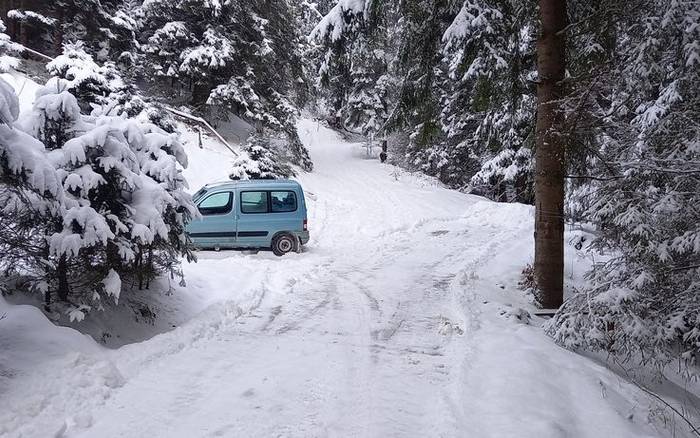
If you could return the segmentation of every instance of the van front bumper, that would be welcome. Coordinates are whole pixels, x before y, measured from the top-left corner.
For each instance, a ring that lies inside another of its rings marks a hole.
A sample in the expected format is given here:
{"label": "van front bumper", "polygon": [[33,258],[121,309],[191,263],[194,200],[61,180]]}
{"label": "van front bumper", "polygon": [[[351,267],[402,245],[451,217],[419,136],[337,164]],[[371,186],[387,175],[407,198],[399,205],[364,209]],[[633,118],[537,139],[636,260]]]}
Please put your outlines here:
{"label": "van front bumper", "polygon": [[309,233],[308,231],[300,231],[295,233],[296,235],[299,239],[302,245],[307,244],[310,238]]}

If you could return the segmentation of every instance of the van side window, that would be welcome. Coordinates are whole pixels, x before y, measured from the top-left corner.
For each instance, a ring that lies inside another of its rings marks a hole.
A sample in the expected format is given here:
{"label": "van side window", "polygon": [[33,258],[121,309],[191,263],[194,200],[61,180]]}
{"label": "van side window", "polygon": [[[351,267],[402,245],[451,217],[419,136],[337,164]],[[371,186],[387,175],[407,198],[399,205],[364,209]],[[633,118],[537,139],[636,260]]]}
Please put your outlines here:
{"label": "van side window", "polygon": [[246,191],[240,193],[241,211],[243,213],[268,213],[268,191]]}
{"label": "van side window", "polygon": [[198,208],[202,215],[227,214],[232,210],[233,202],[233,194],[230,192],[222,192],[220,193],[212,194],[199,203]]}
{"label": "van side window", "polygon": [[291,212],[296,211],[297,205],[296,194],[292,191],[271,191],[271,212]]}

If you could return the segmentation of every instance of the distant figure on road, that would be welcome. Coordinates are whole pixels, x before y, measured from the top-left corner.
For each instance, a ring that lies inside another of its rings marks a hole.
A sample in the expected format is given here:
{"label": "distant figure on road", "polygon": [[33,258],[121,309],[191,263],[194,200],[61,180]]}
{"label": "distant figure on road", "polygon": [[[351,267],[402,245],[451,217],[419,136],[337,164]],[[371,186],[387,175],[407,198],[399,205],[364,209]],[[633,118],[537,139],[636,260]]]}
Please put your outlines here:
{"label": "distant figure on road", "polygon": [[381,163],[383,163],[386,161],[387,157],[387,140],[383,140],[382,143],[382,151],[379,156],[380,158]]}

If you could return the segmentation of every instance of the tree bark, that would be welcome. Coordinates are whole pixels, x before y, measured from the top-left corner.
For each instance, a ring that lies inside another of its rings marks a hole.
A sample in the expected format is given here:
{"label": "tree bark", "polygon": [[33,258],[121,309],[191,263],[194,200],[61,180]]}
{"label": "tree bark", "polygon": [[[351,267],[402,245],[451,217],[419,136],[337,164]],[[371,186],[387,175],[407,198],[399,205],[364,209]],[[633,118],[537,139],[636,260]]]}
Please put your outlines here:
{"label": "tree bark", "polygon": [[63,50],[63,36],[64,28],[63,30],[64,18],[64,10],[61,8],[58,9],[57,23],[53,32],[53,46],[52,48],[54,57],[61,54]]}
{"label": "tree bark", "polygon": [[564,116],[561,108],[560,99],[564,96],[565,52],[565,32],[559,32],[565,28],[567,21],[566,4],[565,0],[539,0],[539,10],[541,22],[541,32],[537,45],[538,82],[537,91],[538,100],[536,130],[535,175],[535,198],[536,206],[535,229],[535,276],[540,304],[545,308],[557,308],[563,303],[564,231],[563,204],[564,200],[565,151],[566,143],[563,133]]}
{"label": "tree bark", "polygon": [[57,265],[56,272],[58,280],[58,286],[57,295],[60,300],[64,302],[68,300],[69,291],[68,276],[68,272],[67,259],[65,255],[61,255],[59,261]]}
{"label": "tree bark", "polygon": [[3,13],[2,18],[5,22],[7,29],[7,33],[13,41],[18,41],[18,29],[17,20],[8,18],[7,14],[10,10],[15,9],[15,0],[3,0]]}
{"label": "tree bark", "polygon": [[0,0],[0,18],[6,26],[6,33],[11,36],[12,35],[11,30],[11,25],[10,21],[7,17],[7,13],[11,8],[11,0]]}
{"label": "tree bark", "polygon": [[[26,47],[28,46],[28,31],[26,22],[22,21],[19,24],[19,43]],[[25,0],[20,0],[20,9],[25,12],[26,9]]]}

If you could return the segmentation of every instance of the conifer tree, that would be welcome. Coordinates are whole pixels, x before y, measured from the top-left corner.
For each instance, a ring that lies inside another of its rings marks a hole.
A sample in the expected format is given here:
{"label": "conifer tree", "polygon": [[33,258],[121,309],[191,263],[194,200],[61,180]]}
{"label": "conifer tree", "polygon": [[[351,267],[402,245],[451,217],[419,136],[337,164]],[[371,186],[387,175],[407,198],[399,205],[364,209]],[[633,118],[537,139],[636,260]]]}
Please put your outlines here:
{"label": "conifer tree", "polygon": [[576,183],[570,205],[575,216],[594,225],[597,233],[591,249],[611,255],[590,272],[588,286],[567,300],[546,330],[567,347],[602,350],[618,358],[633,358],[662,367],[672,361],[692,367],[697,363],[700,326],[697,303],[700,295],[697,278],[700,272],[700,218],[696,207],[700,184],[700,135],[697,110],[700,100],[697,84],[700,79],[699,11],[696,5],[670,0],[656,0],[652,2],[633,2],[624,16],[613,14],[609,4],[591,5],[577,3],[574,12],[583,17],[594,16],[595,20],[584,22],[573,40],[583,55],[572,66],[575,72],[588,72],[575,86],[567,103],[568,132],[577,155],[584,164],[571,167]]}
{"label": "conifer tree", "polygon": [[10,36],[5,33],[7,29],[4,23],[0,18],[0,73],[9,71],[9,70],[17,67],[19,62],[17,55],[19,55],[21,51],[21,47],[17,44],[11,41]]}
{"label": "conifer tree", "polygon": [[15,32],[12,37],[15,41],[46,54],[51,55],[60,55],[64,43],[82,41],[90,54],[100,61],[117,58],[124,52],[132,49],[135,41],[135,23],[129,9],[130,3],[119,0],[98,1],[94,0],[56,0],[54,1],[35,1],[22,3],[23,7],[10,10],[7,15],[12,22]]}
{"label": "conifer tree", "polygon": [[[444,148],[445,164],[440,170],[441,179],[451,185],[469,189],[497,200],[532,203],[531,157],[535,108],[534,87],[528,82],[534,75],[534,34],[535,27],[533,10],[521,1],[498,2],[482,0],[464,2],[457,16],[443,36],[443,49],[450,79],[443,93],[441,119],[446,136]],[[515,164],[518,168],[517,172],[508,169]]]}
{"label": "conifer tree", "polygon": [[234,162],[230,178],[234,180],[261,179],[275,179],[286,178],[294,175],[293,169],[289,166],[283,163],[279,158],[271,143],[269,134],[263,133],[255,133],[249,137],[243,152]]}
{"label": "conifer tree", "polygon": [[191,104],[204,111],[210,108],[222,108],[242,118],[257,127],[272,129],[287,135],[290,155],[304,170],[311,170],[311,162],[296,133],[296,119],[299,107],[303,105],[304,71],[300,48],[302,39],[298,32],[295,11],[288,2],[275,2],[257,1],[242,3],[237,2],[192,4],[184,0],[173,1],[155,0],[143,5],[143,49],[153,75],[187,87],[191,95]]}
{"label": "conifer tree", "polygon": [[[182,191],[186,185],[177,164],[187,165],[185,153],[175,137],[152,125],[122,116],[115,116],[95,111],[89,117],[82,114],[76,98],[69,91],[71,82],[54,77],[38,94],[31,114],[22,120],[21,128],[45,145],[61,186],[62,199],[53,208],[44,210],[41,216],[15,224],[14,229],[24,231],[24,236],[32,239],[32,245],[24,246],[29,252],[21,254],[28,267],[28,274],[35,288],[46,293],[48,302],[71,303],[67,308],[71,318],[82,318],[85,312],[96,306],[105,298],[118,299],[123,281],[133,280],[141,287],[148,287],[149,281],[164,271],[179,274],[179,257],[192,258],[189,242],[184,233],[184,225],[195,212],[189,196]],[[28,216],[23,214],[16,217],[22,221]]]}

